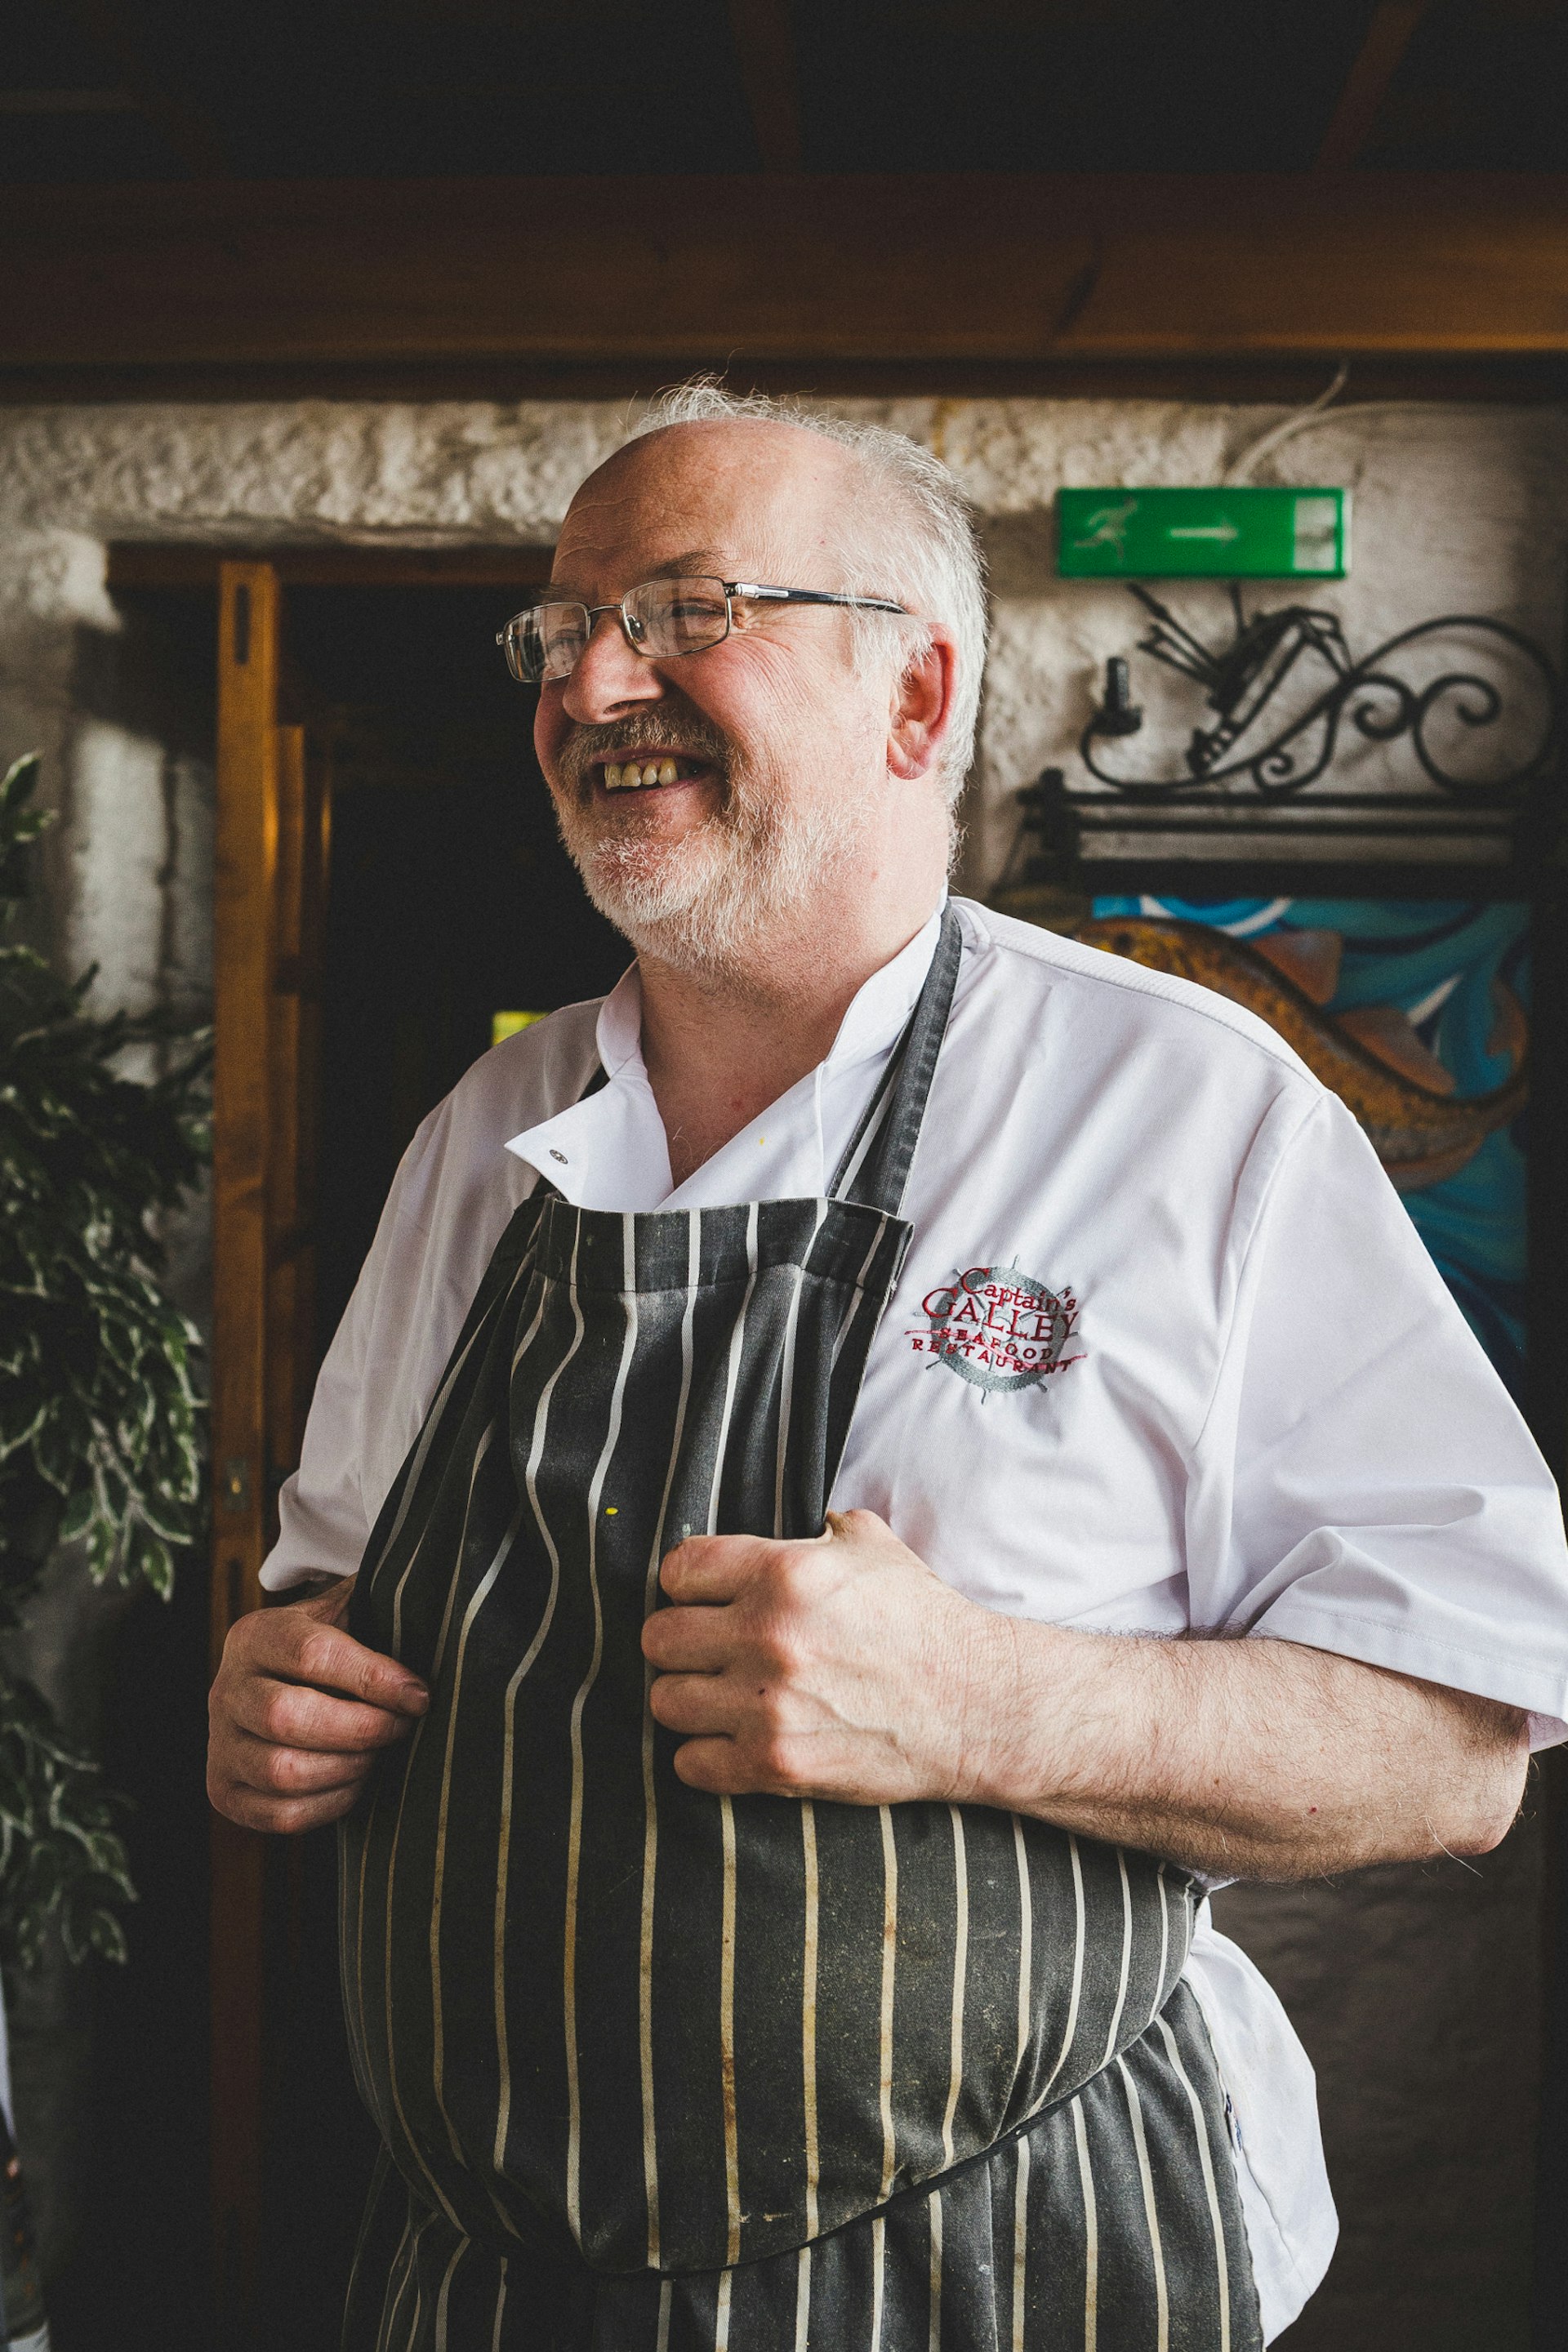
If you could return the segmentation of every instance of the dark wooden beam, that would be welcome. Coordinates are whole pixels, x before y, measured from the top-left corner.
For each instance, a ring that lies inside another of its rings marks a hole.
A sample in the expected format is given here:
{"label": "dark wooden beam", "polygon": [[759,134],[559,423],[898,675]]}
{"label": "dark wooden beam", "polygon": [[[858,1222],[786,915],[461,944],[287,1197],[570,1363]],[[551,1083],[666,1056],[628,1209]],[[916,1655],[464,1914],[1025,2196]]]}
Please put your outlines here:
{"label": "dark wooden beam", "polygon": [[1387,91],[1416,29],[1429,7],[1430,0],[1377,0],[1359,50],[1344,83],[1316,158],[1315,168],[1321,171],[1343,168],[1355,163],[1370,140]]}
{"label": "dark wooden beam", "polygon": [[225,176],[232,167],[224,142],[209,118],[182,91],[172,87],[149,57],[147,47],[122,0],[65,0],[66,11],[102,56],[111,62],[125,90],[140,112],[187,171],[201,180]]}
{"label": "dark wooden beam", "polygon": [[763,169],[770,173],[799,173],[803,163],[798,81],[791,0],[729,0],[729,16],[737,58]]}
{"label": "dark wooden beam", "polygon": [[135,369],[407,367],[452,362],[658,371],[679,367],[991,366],[1352,356],[1495,357],[1568,354],[1568,175],[1377,173],[1283,175],[966,175],[170,184],[10,189],[0,219],[0,371]]}
{"label": "dark wooden beam", "polygon": [[[125,404],[330,400],[375,403],[567,401],[639,402],[668,382],[684,362],[645,358],[569,365],[502,357],[354,363],[244,362],[237,364],[0,367],[0,408],[63,403]],[[996,361],[848,359],[752,362],[731,353],[724,376],[733,389],[835,399],[1142,399],[1298,406],[1312,401],[1325,386],[1325,357],[1313,354],[1099,359],[1068,356]],[[1358,355],[1353,369],[1353,397],[1517,404],[1568,403],[1568,353],[1528,352],[1501,355],[1476,351]]]}

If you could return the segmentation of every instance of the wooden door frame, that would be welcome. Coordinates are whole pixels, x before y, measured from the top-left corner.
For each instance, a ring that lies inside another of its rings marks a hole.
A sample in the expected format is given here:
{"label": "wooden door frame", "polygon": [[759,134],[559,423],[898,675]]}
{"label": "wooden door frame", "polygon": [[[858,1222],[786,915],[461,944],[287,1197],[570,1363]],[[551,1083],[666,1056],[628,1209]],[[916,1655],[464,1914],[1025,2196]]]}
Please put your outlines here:
{"label": "wooden door frame", "polygon": [[[264,1602],[258,1572],[275,1533],[277,1486],[297,1462],[304,1404],[311,1381],[309,1136],[315,1107],[299,1076],[310,1063],[329,811],[302,727],[288,724],[284,608],[289,587],[517,587],[548,576],[552,550],[536,547],[386,551],[312,547],[242,554],[208,547],[129,545],[110,550],[110,590],[205,589],[216,592],[218,673],[214,934],[214,1025],[211,1660],[215,1672],[232,1624]],[[213,2283],[216,2323],[224,2344],[247,2344],[258,2299],[266,2110],[266,1950],[269,1913],[269,1842],[214,1814],[211,1833],[211,2165]]]}
{"label": "wooden door frame", "polygon": [[[270,1055],[258,1012],[271,998],[277,866],[281,591],[276,570],[267,562],[225,562],[219,574],[217,777],[215,846],[211,1645],[215,1671],[232,1624],[261,1602],[259,1572],[266,1548],[266,1323]],[[211,1823],[211,2157],[215,2318],[227,2333],[253,2305],[258,2249],[261,2165],[264,1841],[215,1813]]]}

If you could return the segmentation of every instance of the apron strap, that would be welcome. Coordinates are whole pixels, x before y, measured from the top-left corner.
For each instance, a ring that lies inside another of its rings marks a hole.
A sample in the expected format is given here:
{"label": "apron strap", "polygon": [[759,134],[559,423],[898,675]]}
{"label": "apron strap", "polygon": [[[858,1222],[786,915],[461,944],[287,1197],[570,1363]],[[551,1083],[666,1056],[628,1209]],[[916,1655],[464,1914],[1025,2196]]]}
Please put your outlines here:
{"label": "apron strap", "polygon": [[898,1046],[881,1076],[828,1189],[828,1197],[860,1202],[898,1217],[949,1016],[962,953],[962,927],[951,901],[946,904],[930,970]]}

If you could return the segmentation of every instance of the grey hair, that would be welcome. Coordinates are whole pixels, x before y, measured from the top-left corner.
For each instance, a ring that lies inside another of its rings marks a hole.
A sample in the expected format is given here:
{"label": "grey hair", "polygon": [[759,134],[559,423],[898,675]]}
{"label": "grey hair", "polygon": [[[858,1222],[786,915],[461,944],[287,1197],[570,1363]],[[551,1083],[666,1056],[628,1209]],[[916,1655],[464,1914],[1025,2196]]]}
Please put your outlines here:
{"label": "grey hair", "polygon": [[[900,432],[762,394],[733,394],[713,378],[699,377],[660,394],[636,425],[637,435],[688,424],[740,420],[785,424],[813,432],[855,453],[868,478],[873,496],[853,519],[849,576],[837,583],[851,593],[895,597],[923,620],[940,622],[952,631],[958,650],[953,706],[938,772],[948,805],[957,803],[973,758],[989,630],[984,560],[969,503],[952,471],[930,450]],[[854,613],[856,660],[863,668],[885,663],[901,673],[930,644],[930,631],[922,631],[911,651],[910,622],[874,614]]]}

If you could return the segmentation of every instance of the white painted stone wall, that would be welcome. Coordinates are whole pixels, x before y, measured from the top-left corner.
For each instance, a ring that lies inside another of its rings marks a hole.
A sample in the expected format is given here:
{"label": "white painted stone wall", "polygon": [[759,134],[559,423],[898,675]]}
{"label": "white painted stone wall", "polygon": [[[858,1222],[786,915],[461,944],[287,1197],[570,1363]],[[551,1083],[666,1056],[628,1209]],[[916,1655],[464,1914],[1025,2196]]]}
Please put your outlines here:
{"label": "white painted stone wall", "polygon": [[[46,935],[71,970],[97,960],[100,1004],[199,1003],[210,975],[211,770],[199,747],[164,740],[112,680],[121,621],[102,585],[110,540],[193,541],[246,549],[325,540],[383,547],[549,541],[581,476],[624,436],[629,411],[614,404],[307,404],[70,406],[0,410],[0,761],[37,744],[47,754],[46,797],[62,815],[46,847]],[[1362,2347],[1522,2347],[1524,2243],[1539,2033],[1538,1851],[1526,1832],[1479,1874],[1383,1872],[1332,1892],[1244,1890],[1226,1899],[1228,1924],[1268,1957],[1322,2074],[1329,2141],[1350,2223],[1345,2258],[1292,2344]],[[1068,768],[1107,655],[1129,650],[1140,621],[1124,590],[1055,577],[1052,500],[1059,485],[1210,484],[1285,412],[1151,401],[843,403],[928,440],[956,469],[981,513],[992,569],[996,621],[963,879],[984,890],[1013,838],[1012,793],[1050,761]],[[1284,445],[1258,478],[1349,486],[1356,497],[1352,577],[1312,596],[1338,611],[1356,652],[1436,611],[1471,610],[1514,622],[1555,652],[1562,644],[1568,528],[1568,415],[1560,409],[1401,405],[1340,408]],[[66,2011],[43,2002],[21,2070],[24,2115],[59,2233],[68,2225],[71,2091],[49,2048],[69,2038]],[[1136,754],[1157,763],[1176,754],[1199,714],[1143,663],[1136,685],[1152,718]],[[1223,591],[1199,583],[1169,592],[1194,626],[1224,635]],[[1363,750],[1347,780],[1380,789],[1399,782],[1398,756]]]}
{"label": "white painted stone wall", "polygon": [[[327,540],[381,546],[548,541],[577,480],[623,436],[631,411],[618,404],[316,404],[63,407],[0,411],[0,751],[44,741],[68,828],[55,842],[62,951],[101,959],[105,994],[155,993],[169,927],[148,910],[159,887],[187,895],[178,866],[153,810],[157,753],[73,720],[71,667],[80,636],[118,625],[101,588],[101,545],[111,539],[193,540],[240,547]],[[841,404],[925,439],[952,464],[982,514],[992,569],[996,620],[965,879],[978,887],[996,870],[1012,834],[1011,791],[1051,761],[1069,767],[1107,654],[1127,651],[1142,624],[1123,589],[1055,577],[1052,500],[1059,485],[1211,483],[1285,411],[1163,403],[909,401]],[[1560,409],[1418,406],[1408,403],[1333,410],[1281,446],[1262,478],[1349,486],[1356,497],[1352,577],[1312,595],[1339,612],[1356,651],[1437,610],[1477,611],[1511,621],[1555,651],[1561,642],[1568,524],[1568,415]],[[1137,681],[1152,722],[1132,757],[1161,766],[1197,717],[1183,686],[1143,662]],[[1387,788],[1409,772],[1401,752],[1353,742],[1340,783]],[[1228,623],[1219,585],[1188,583],[1169,592],[1184,618],[1220,643]],[[201,953],[183,914],[177,959]]]}

